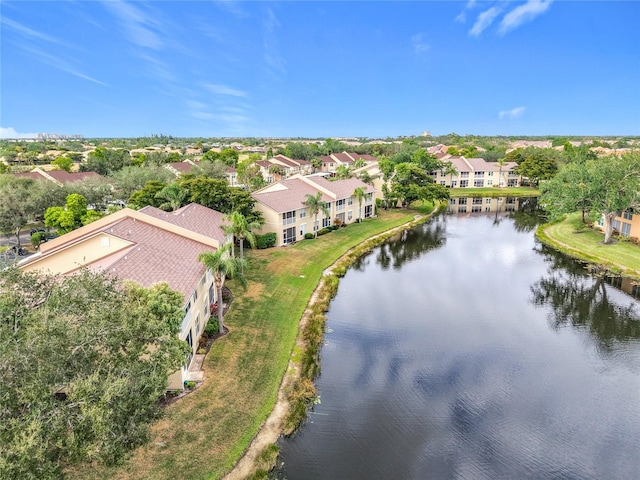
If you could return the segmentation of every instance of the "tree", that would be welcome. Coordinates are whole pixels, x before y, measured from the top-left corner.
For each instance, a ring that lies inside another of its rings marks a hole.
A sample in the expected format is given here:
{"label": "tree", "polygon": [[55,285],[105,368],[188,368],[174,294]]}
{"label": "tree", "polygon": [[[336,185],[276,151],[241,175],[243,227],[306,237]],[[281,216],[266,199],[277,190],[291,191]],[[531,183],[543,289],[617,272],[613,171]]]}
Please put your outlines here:
{"label": "tree", "polygon": [[455,166],[452,162],[448,161],[447,161],[442,164],[443,172],[445,176],[448,175],[450,176],[450,186],[453,187],[453,177],[454,175],[458,176],[458,172]]}
{"label": "tree", "polygon": [[166,186],[154,195],[157,199],[166,200],[158,207],[167,211],[174,211],[183,206],[185,199],[187,198],[188,192],[185,190],[177,183],[173,183]]}
{"label": "tree", "polygon": [[167,183],[155,180],[148,180],[143,188],[132,193],[127,202],[132,209],[140,209],[149,205],[159,208],[163,200],[155,196],[167,186]]}
{"label": "tree", "polygon": [[352,170],[347,166],[345,165],[340,165],[336,168],[336,172],[335,178],[338,179],[346,179],[351,178],[352,174]]}
{"label": "tree", "polygon": [[48,208],[45,213],[44,218],[46,227],[55,228],[62,234],[67,233],[89,223],[105,216],[105,213],[87,209],[87,201],[81,194],[71,194],[67,196],[66,204],[63,208],[58,206]]}
{"label": "tree", "polygon": [[125,167],[132,164],[131,158],[129,153],[127,150],[119,149],[113,149],[102,147],[97,147],[93,152],[89,153],[86,164],[81,165],[81,171],[93,171],[98,173],[101,175],[107,175],[113,172],[120,170]]}
{"label": "tree", "polygon": [[0,180],[0,231],[7,232],[12,232],[16,235],[18,247],[20,247],[20,232],[28,223],[41,220],[48,206],[64,204],[65,191],[62,187],[54,186],[44,182],[22,177],[15,177],[11,175],[1,175]]}
{"label": "tree", "polygon": [[227,165],[232,167],[236,167],[239,159],[239,155],[238,151],[232,148],[226,148],[221,151],[219,155],[219,160]]}
{"label": "tree", "polygon": [[129,199],[134,192],[143,188],[149,180],[154,180],[166,184],[176,178],[168,169],[157,166],[148,166],[142,167],[128,166],[110,175],[110,179],[115,189],[114,197],[125,202]]}
{"label": "tree", "polygon": [[613,221],[616,216],[622,216],[624,211],[640,207],[640,153],[636,152],[621,157],[611,156],[588,161],[582,164],[574,164],[564,167],[560,174],[551,181],[543,185],[542,193],[540,201],[553,219],[580,209],[589,210],[594,214],[603,216],[605,235],[604,241],[605,245],[611,243],[613,228]]}
{"label": "tree", "polygon": [[504,158],[500,158],[496,161],[499,165],[498,186],[499,187],[503,186],[504,185],[506,186],[508,182],[502,180],[504,180],[502,173],[503,169],[503,168],[506,164],[506,159]]}
{"label": "tree", "polygon": [[113,277],[83,269],[66,277],[27,272],[10,268],[0,270],[0,402],[0,478],[60,479],[66,467],[82,462],[101,462],[109,465],[121,463],[129,451],[147,441],[150,423],[161,414],[158,400],[165,394],[169,375],[183,364],[187,346],[177,335],[184,312],[182,294],[171,290],[165,283],[147,289],[133,283],[122,283]]}
{"label": "tree", "polygon": [[399,163],[395,169],[395,174],[391,180],[391,189],[397,198],[400,200],[403,207],[407,208],[415,201],[419,199],[425,201],[429,200],[444,199],[449,197],[449,192],[444,186],[435,184],[432,178],[421,168],[417,164],[411,163]]}
{"label": "tree", "polygon": [[358,201],[359,207],[358,222],[360,223],[362,220],[361,209],[363,201],[366,196],[365,190],[364,187],[356,187],[354,190],[353,195]]}
{"label": "tree", "polygon": [[314,223],[314,238],[317,238],[318,224],[318,214],[321,210],[325,217],[329,217],[329,211],[326,205],[326,203],[321,200],[322,196],[322,192],[317,192],[315,196],[310,194],[306,194],[306,200],[302,203],[309,208],[310,215],[314,215],[315,220]]}
{"label": "tree", "polygon": [[73,160],[69,158],[64,156],[60,156],[51,162],[51,164],[61,170],[63,170],[70,173],[73,166]]}
{"label": "tree", "polygon": [[[225,233],[233,235],[239,242],[240,252],[240,259],[244,258],[243,249],[244,240],[247,239],[253,249],[256,245],[256,237],[252,231],[261,227],[261,223],[257,221],[249,222],[246,217],[237,211],[234,211],[224,219],[229,222],[229,226],[223,227]],[[232,242],[231,251],[232,256],[235,256],[235,252],[234,248],[235,242]]]}
{"label": "tree", "polygon": [[219,327],[219,332],[224,335],[224,325],[223,321],[224,311],[223,304],[222,289],[227,278],[236,278],[242,283],[246,282],[243,275],[245,259],[235,258],[228,255],[228,252],[231,247],[231,244],[226,244],[214,252],[202,252],[198,258],[212,274],[216,291],[216,296],[218,304],[218,310],[217,308]]}

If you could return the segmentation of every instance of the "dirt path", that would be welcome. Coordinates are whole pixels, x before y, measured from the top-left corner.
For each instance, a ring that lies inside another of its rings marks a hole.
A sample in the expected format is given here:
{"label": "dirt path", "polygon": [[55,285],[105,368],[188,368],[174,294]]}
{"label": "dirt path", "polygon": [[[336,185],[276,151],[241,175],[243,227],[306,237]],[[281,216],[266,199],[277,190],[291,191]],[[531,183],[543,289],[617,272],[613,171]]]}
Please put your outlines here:
{"label": "dirt path", "polygon": [[[270,445],[277,441],[282,432],[282,427],[289,411],[289,403],[287,399],[287,393],[292,385],[297,379],[299,375],[299,369],[296,362],[290,360],[285,374],[280,385],[275,406],[270,415],[254,438],[243,456],[235,466],[233,470],[226,475],[222,480],[243,480],[253,474],[256,468],[259,455]],[[309,320],[313,306],[317,300],[318,294],[324,283],[324,276],[331,274],[334,267],[354,249],[352,248],[347,251],[329,267],[323,271],[323,275],[312,295],[299,323],[296,344],[299,348],[304,348],[300,333],[304,330]],[[409,223],[386,231],[369,238],[367,241],[373,240],[383,236],[390,236],[405,229],[416,221],[424,218],[418,215]]]}

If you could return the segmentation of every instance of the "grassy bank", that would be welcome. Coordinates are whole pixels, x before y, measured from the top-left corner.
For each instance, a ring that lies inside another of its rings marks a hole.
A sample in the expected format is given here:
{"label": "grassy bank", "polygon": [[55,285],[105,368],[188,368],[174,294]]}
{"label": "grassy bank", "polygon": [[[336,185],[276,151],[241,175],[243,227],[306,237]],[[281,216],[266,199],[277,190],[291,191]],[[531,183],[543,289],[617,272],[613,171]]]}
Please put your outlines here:
{"label": "grassy bank", "polygon": [[616,241],[612,244],[608,245],[603,244],[604,234],[597,230],[583,226],[579,212],[568,216],[563,221],[544,225],[538,228],[536,235],[543,242],[577,259],[603,266],[609,271],[640,279],[640,247],[629,242],[623,241]]}
{"label": "grassy bank", "polygon": [[380,211],[378,218],[349,226],[313,240],[304,240],[290,247],[248,252],[248,286],[244,291],[232,282],[227,284],[235,292],[235,300],[226,318],[230,333],[214,343],[204,363],[206,382],[194,392],[167,408],[165,417],[154,426],[151,442],[138,450],[125,465],[117,469],[85,469],[73,472],[75,478],[159,479],[174,478],[193,479],[220,478],[233,467],[273,408],[279,385],[288,363],[298,330],[298,322],[325,268],[332,264],[346,251],[379,233],[406,223],[414,218],[415,210]]}
{"label": "grassy bank", "polygon": [[523,197],[540,196],[540,191],[531,187],[506,187],[500,188],[484,187],[482,188],[451,188],[449,191],[451,197],[504,197],[508,196],[513,197]]}

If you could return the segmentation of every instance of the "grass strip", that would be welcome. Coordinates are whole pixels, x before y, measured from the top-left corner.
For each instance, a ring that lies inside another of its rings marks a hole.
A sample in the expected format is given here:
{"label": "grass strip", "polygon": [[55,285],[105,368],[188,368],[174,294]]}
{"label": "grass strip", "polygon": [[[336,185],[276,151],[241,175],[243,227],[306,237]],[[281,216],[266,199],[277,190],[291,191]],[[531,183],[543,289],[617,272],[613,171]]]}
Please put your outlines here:
{"label": "grass strip", "polygon": [[69,472],[70,478],[87,479],[109,478],[122,479],[164,479],[178,477],[184,479],[218,479],[232,469],[274,407],[279,386],[285,372],[295,344],[300,319],[325,269],[334,263],[342,254],[373,236],[411,221],[419,211],[394,209],[380,212],[378,217],[334,231],[315,240],[303,240],[292,246],[247,252],[248,268],[248,285],[245,291],[232,281],[227,284],[236,297],[225,319],[231,332],[214,343],[204,362],[206,380],[203,385],[179,401],[167,407],[164,417],[152,427],[151,441],[135,451],[131,458],[119,468],[90,466]]}
{"label": "grass strip", "polygon": [[640,279],[640,247],[628,241],[616,240],[612,244],[604,245],[604,234],[597,229],[584,225],[581,219],[581,214],[577,212],[567,216],[561,221],[543,225],[537,229],[536,235],[539,240],[572,257],[590,263],[598,265],[614,274],[620,274],[636,279]]}

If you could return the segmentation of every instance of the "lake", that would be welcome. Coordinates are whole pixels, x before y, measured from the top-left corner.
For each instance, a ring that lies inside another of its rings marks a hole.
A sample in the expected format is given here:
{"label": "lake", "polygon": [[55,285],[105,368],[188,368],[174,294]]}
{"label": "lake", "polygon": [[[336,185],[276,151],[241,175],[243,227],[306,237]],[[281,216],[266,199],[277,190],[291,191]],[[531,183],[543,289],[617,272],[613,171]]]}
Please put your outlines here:
{"label": "lake", "polygon": [[[277,476],[289,479],[640,479],[640,307],[638,286],[624,280],[590,277],[583,265],[543,246],[534,239],[535,203],[518,199],[510,210],[481,200],[481,211],[441,215],[428,223],[402,233],[362,258],[347,272],[329,309],[320,375],[316,383],[320,399],[297,434],[280,440],[282,466]],[[450,211],[460,212],[456,201]]]}

